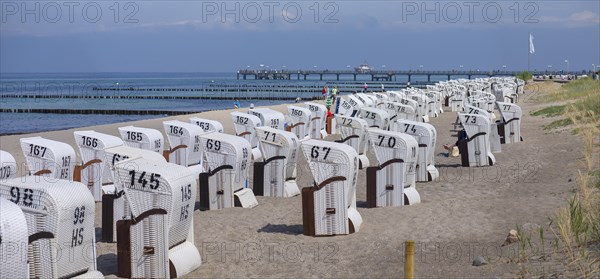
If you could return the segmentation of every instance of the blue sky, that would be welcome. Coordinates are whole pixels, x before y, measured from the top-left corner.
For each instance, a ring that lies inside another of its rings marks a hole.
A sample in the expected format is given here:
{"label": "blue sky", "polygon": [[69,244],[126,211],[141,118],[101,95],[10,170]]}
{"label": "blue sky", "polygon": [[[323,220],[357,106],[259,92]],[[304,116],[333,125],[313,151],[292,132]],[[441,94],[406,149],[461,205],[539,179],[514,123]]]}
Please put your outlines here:
{"label": "blue sky", "polygon": [[246,67],[257,68],[261,64],[276,68],[296,69],[300,68],[345,69],[348,65],[355,66],[366,60],[377,69],[417,69],[423,64],[423,69],[458,69],[460,64],[466,69],[492,70],[505,68],[519,70],[527,68],[528,32],[534,35],[535,54],[531,55],[531,69],[567,69],[566,59],[571,70],[591,69],[591,64],[600,64],[600,1],[372,1],[138,1],[126,2],[104,1],[73,2],[37,1],[2,1],[0,5],[0,72],[232,72]]}

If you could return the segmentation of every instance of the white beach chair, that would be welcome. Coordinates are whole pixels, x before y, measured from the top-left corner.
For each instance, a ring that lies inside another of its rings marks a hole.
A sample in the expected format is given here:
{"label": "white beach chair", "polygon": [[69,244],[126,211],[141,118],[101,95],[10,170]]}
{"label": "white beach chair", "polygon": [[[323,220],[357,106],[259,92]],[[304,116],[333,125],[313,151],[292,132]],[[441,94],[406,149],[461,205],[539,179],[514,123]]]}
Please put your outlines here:
{"label": "white beach chair", "polygon": [[[406,110],[406,118],[398,118],[401,119],[405,119],[415,121],[421,121],[422,123],[422,117],[419,117],[417,109],[419,106],[418,102],[414,100],[406,98],[402,99],[400,99],[396,102],[402,103],[400,104],[406,105],[412,107],[412,110]],[[412,115],[408,114],[411,112],[415,113]]]}
{"label": "white beach chair", "polygon": [[347,99],[341,98],[341,102],[337,114],[349,116],[354,117],[358,114],[361,107],[365,106],[363,102],[359,100],[356,96],[352,95],[349,95],[345,97]]}
{"label": "white beach chair", "polygon": [[264,157],[264,161],[254,161],[253,190],[256,195],[262,196],[283,197],[291,197],[301,194],[296,182],[296,163],[300,142],[294,133],[279,130],[264,126],[256,128],[257,135],[261,143],[260,145],[261,151]]}
{"label": "white beach chair", "polygon": [[310,137],[314,139],[321,139],[327,137],[326,127],[327,109],[325,105],[310,102],[306,102],[304,105],[311,111],[311,122],[310,129],[311,127]]}
{"label": "white beach chair", "polygon": [[364,106],[371,107],[375,107],[376,104],[372,98],[370,98],[368,94],[362,93],[358,93],[353,96],[354,97],[356,97]]}
{"label": "white beach chair", "polygon": [[15,177],[17,172],[17,166],[15,158],[8,152],[1,150],[0,151],[0,180],[3,180]]}
{"label": "white beach chair", "polygon": [[40,137],[32,137],[28,138],[21,138],[20,141],[22,151],[26,159],[28,170],[30,175],[39,175],[47,177],[69,180],[73,179],[74,168],[76,157],[75,151],[70,145],[65,143],[47,139]]}
{"label": "white beach chair", "polygon": [[128,146],[118,146],[104,149],[104,156],[103,160],[106,168],[110,170],[109,175],[110,179],[113,183],[113,190],[105,186],[106,193],[102,197],[102,241],[107,242],[116,242],[117,233],[116,230],[116,222],[120,220],[129,220],[131,216],[123,190],[124,186],[119,184],[120,181],[116,179],[117,175],[115,171],[114,165],[119,162],[132,158],[142,158],[146,160],[163,163],[167,163],[166,159],[160,154],[151,150],[147,150]]}
{"label": "white beach chair", "polygon": [[413,106],[403,104],[399,102],[391,101],[383,101],[379,108],[384,109],[390,115],[390,119],[389,123],[392,123],[398,119],[415,120],[415,112]]}
{"label": "white beach chair", "polygon": [[453,112],[460,112],[464,110],[464,97],[461,93],[461,95],[456,94],[449,97],[449,101],[452,113]]}
{"label": "white beach chair", "polygon": [[417,119],[423,122],[429,122],[429,114],[428,116],[429,108],[429,99],[427,96],[419,94],[413,94],[409,96],[412,100],[416,101],[418,105],[416,108]]}
{"label": "white beach chair", "polygon": [[29,278],[28,259],[28,243],[29,235],[26,217],[20,207],[7,199],[0,197],[0,278]]}
{"label": "white beach chair", "polygon": [[164,120],[163,125],[171,149],[164,151],[164,155],[168,160],[169,162],[188,167],[193,172],[198,176],[200,173],[204,172],[202,152],[203,147],[200,141],[200,136],[207,133],[211,133],[210,131],[206,131],[202,128],[194,124],[175,120],[165,121]]}
{"label": "white beach chair", "polygon": [[389,124],[390,120],[390,116],[388,112],[384,110],[372,107],[363,107],[360,111],[360,118],[364,119],[368,124],[369,127],[379,128],[384,130],[388,129]]}
{"label": "white beach chair", "polygon": [[131,126],[127,126],[118,128],[121,137],[127,146],[153,151],[162,154],[165,146],[164,142],[164,138],[161,132],[155,129],[139,127]]}
{"label": "white beach chair", "polygon": [[484,109],[479,108],[467,105],[465,107],[465,114],[471,114],[482,115],[488,118],[490,125],[489,139],[490,147],[490,151],[493,153],[497,153],[501,152],[501,145],[500,136],[498,132],[497,124],[494,120],[494,114],[489,112]]}
{"label": "white beach chair", "polygon": [[471,114],[459,113],[458,115],[461,123],[467,134],[469,140],[463,140],[458,142],[458,147],[460,151],[461,155],[462,166],[493,166],[495,163],[495,158],[491,151],[490,142],[490,121],[488,117],[480,114]]}
{"label": "white beach chair", "polygon": [[301,148],[306,158],[314,180],[314,186],[302,188],[302,211],[304,234],[309,236],[332,235],[343,235],[358,232],[362,223],[362,218],[356,208],[356,188],[358,168],[358,155],[354,149],[348,145],[327,141],[315,140],[311,139],[302,143]]}
{"label": "white beach chair", "polygon": [[496,102],[497,109],[501,114],[502,120],[497,122],[498,126],[498,131],[502,144],[517,143],[523,140],[520,133],[520,126],[522,115],[522,110],[518,105],[511,103],[500,102]]}
{"label": "white beach chair", "polygon": [[92,278],[103,278],[102,274],[96,270],[95,234],[94,226],[95,206],[94,198],[86,186],[78,182],[60,179],[46,180],[36,176],[25,176],[6,180],[0,181],[0,196],[17,204],[26,216],[28,226],[29,248],[28,254],[29,274],[30,278],[69,278],[73,277]]}
{"label": "white beach chair", "polygon": [[250,163],[251,147],[249,142],[243,138],[231,135],[219,133],[209,133],[201,136],[206,167],[206,172],[201,174],[199,183],[200,193],[200,208],[212,210],[216,209],[231,208],[235,205],[247,208],[251,208],[259,205],[252,190],[248,188],[248,183]]}
{"label": "white beach chair", "polygon": [[115,163],[116,178],[123,187],[132,218],[127,220],[121,220],[117,222],[117,251],[118,271],[116,276],[130,278],[170,278],[181,277],[198,268],[201,264],[200,254],[194,244],[193,214],[196,194],[196,175],[186,167],[174,164],[147,160],[143,158],[134,158]]}
{"label": "white beach chair", "polygon": [[297,106],[289,105],[288,108],[288,115],[289,122],[286,130],[291,132],[295,134],[299,140],[304,140],[310,138],[311,128],[311,111],[307,108]]}
{"label": "white beach chair", "polygon": [[254,108],[248,110],[248,114],[255,115],[260,119],[261,123],[259,126],[268,126],[273,128],[282,130],[284,129],[285,117],[283,113],[267,108]]}
{"label": "white beach chair", "polygon": [[368,149],[368,139],[367,134],[368,124],[365,120],[360,118],[341,115],[336,115],[337,132],[341,135],[342,139],[335,141],[337,142],[346,144],[354,148],[354,149],[359,155],[359,168],[362,169],[370,166],[370,163],[366,153]]}
{"label": "white beach chair", "polygon": [[218,121],[209,119],[195,117],[191,117],[193,118],[190,118],[190,123],[194,124],[200,127],[206,132],[218,132],[223,133],[224,131],[223,125]]}
{"label": "white beach chair", "polygon": [[412,136],[398,132],[386,131],[375,128],[369,128],[368,134],[370,138],[370,142],[378,162],[377,166],[367,168],[366,191],[367,189],[367,207],[399,206],[420,203],[420,196],[415,187],[415,171],[416,167],[418,143]]}
{"label": "white beach chair", "polygon": [[76,143],[79,148],[82,164],[75,166],[74,180],[81,182],[88,187],[94,197],[95,201],[102,201],[102,195],[107,192],[114,191],[114,186],[111,179],[110,171],[110,166],[104,163],[104,149],[124,145],[123,141],[117,137],[93,131],[75,131],[74,135]]}
{"label": "white beach chair", "polygon": [[262,155],[259,148],[259,142],[256,133],[255,128],[261,126],[261,120],[257,116],[245,113],[235,111],[230,113],[232,118],[233,123],[236,135],[245,139],[251,144],[252,150],[252,160],[258,160],[262,158]]}
{"label": "white beach chair", "polygon": [[436,180],[439,176],[439,172],[435,166],[435,154],[436,132],[435,127],[430,124],[421,122],[400,119],[395,122],[391,130],[411,135],[416,139],[419,144],[419,152],[416,169],[417,173],[416,180],[424,182]]}

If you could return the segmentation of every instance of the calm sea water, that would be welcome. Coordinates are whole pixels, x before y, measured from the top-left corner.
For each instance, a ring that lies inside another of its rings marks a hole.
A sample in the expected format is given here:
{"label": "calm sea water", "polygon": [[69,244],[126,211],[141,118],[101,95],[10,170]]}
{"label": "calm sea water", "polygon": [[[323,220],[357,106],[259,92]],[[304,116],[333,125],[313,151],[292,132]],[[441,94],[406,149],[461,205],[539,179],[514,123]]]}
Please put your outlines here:
{"label": "calm sea water", "polygon": [[[253,102],[256,106],[289,103],[291,100],[253,100],[254,97],[270,97],[309,98],[320,95],[317,89],[328,83],[336,83],[318,80],[316,76],[308,80],[264,81],[250,80],[236,80],[236,73],[51,73],[0,73],[0,109],[78,109],[143,111],[147,110],[158,111],[165,111],[165,115],[132,115],[110,114],[94,115],[84,114],[24,113],[0,113],[0,134],[24,133],[64,129],[161,117],[165,116],[167,111],[187,111],[191,112],[233,108],[232,99],[239,96],[243,107],[247,107]],[[229,98],[225,100],[195,99],[115,99],[110,96],[206,96],[215,96]],[[207,92],[206,89],[223,87],[234,88],[232,92]],[[251,92],[239,92],[234,89],[239,87],[252,88]],[[40,95],[54,98],[31,98],[32,95]],[[67,96],[84,96],[89,98],[64,98]],[[151,89],[158,89],[158,91],[134,90],[128,89]],[[340,82],[353,83],[347,80]]]}

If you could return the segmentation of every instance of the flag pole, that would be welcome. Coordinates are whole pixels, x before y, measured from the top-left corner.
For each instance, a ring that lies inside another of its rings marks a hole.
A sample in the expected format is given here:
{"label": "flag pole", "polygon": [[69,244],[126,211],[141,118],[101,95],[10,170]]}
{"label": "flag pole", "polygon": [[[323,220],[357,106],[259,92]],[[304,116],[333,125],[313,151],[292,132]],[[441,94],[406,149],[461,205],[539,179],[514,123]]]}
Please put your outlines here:
{"label": "flag pole", "polygon": [[530,71],[531,59],[531,41],[530,43],[531,37],[531,32],[529,32],[529,37],[527,37],[527,69],[528,73]]}

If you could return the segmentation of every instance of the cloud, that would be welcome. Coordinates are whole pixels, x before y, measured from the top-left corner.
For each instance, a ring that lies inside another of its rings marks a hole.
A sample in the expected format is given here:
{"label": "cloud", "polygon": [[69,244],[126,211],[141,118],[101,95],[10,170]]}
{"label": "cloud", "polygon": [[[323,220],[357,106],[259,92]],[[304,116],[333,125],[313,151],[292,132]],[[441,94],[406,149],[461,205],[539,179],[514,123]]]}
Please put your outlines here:
{"label": "cloud", "polygon": [[565,27],[574,28],[579,27],[598,26],[600,23],[600,15],[591,11],[583,11],[579,12],[573,13],[568,16],[564,17],[552,16],[544,16],[540,17],[540,23],[552,24],[553,27],[557,25],[561,27]]}

